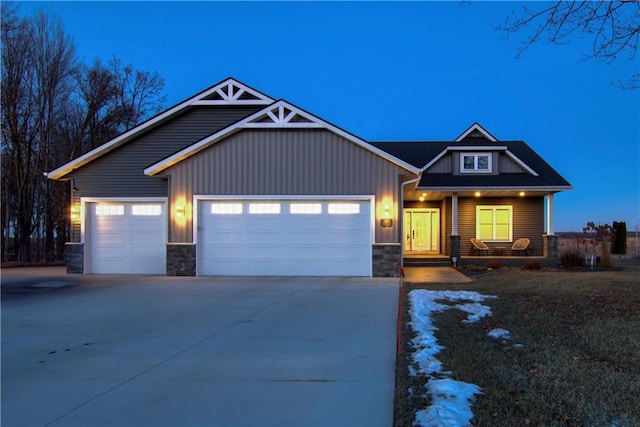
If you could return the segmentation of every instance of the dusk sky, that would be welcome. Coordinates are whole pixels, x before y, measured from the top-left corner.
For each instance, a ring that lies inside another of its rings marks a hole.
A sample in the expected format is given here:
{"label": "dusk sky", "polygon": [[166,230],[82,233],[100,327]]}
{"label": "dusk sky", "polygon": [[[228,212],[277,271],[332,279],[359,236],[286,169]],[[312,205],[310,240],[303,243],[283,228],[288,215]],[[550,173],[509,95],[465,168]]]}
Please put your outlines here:
{"label": "dusk sky", "polygon": [[290,2],[159,2],[39,2],[20,3],[19,14],[29,13],[40,6],[59,15],[68,34],[73,37],[81,61],[117,57],[139,69],[156,71],[165,79],[166,107],[170,106],[230,76],[277,99],[282,98],[369,141],[416,140],[453,140],[476,120],[500,140],[524,140],[568,180],[575,189],[556,194],[556,231],[578,231],[589,221],[603,222],[626,221],[629,232],[640,228],[640,90],[624,90],[613,86],[612,81],[625,80],[638,68],[638,61],[623,57],[610,66],[582,58],[590,50],[590,40],[574,37],[571,44],[558,46],[542,40],[516,59],[519,46],[526,40],[526,31],[507,38],[493,27],[503,23],[511,11],[520,11],[525,2],[474,2],[461,5],[457,2],[336,2],[314,3]]}

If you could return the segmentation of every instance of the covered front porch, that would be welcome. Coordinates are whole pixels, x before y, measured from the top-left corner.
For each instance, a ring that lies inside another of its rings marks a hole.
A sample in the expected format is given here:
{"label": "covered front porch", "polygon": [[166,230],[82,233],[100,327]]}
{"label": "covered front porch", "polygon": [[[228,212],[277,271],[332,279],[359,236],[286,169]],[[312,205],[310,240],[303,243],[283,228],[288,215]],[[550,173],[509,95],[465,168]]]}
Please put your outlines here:
{"label": "covered front porch", "polygon": [[[523,260],[536,261],[546,265],[546,259],[552,259],[551,263],[557,264],[557,237],[554,232],[554,192],[539,190],[523,190],[519,188],[483,189],[475,190],[447,189],[431,190],[418,188],[414,189],[405,187],[403,191],[401,233],[403,266],[435,266],[452,265],[455,258],[457,264],[483,264],[493,259],[500,260],[503,265],[522,265]],[[531,244],[527,253],[510,251],[514,243],[519,238],[530,238]],[[471,239],[481,239],[490,249],[480,255],[472,251]]]}

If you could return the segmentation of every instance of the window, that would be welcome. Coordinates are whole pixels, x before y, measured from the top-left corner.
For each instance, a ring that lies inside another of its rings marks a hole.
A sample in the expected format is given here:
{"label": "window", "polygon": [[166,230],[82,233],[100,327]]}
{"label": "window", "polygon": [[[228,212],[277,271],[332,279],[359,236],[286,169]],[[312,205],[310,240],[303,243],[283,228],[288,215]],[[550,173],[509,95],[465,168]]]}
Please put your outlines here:
{"label": "window", "polygon": [[119,216],[124,215],[124,205],[96,205],[96,216]]}
{"label": "window", "polygon": [[249,214],[280,214],[281,207],[279,203],[249,203]]}
{"label": "window", "polygon": [[162,212],[161,205],[156,204],[152,205],[132,205],[132,215],[137,216],[160,216]]}
{"label": "window", "polygon": [[322,203],[291,203],[290,208],[290,214],[322,214]]}
{"label": "window", "polygon": [[243,213],[243,207],[242,203],[212,203],[211,208],[211,214],[230,215],[235,215]]}
{"label": "window", "polygon": [[461,153],[460,158],[460,173],[492,173],[492,157],[491,153]]}
{"label": "window", "polygon": [[360,205],[356,203],[328,203],[328,214],[360,214]]}
{"label": "window", "polygon": [[512,241],[512,206],[508,205],[502,206],[476,206],[476,238],[487,241],[508,242]]}

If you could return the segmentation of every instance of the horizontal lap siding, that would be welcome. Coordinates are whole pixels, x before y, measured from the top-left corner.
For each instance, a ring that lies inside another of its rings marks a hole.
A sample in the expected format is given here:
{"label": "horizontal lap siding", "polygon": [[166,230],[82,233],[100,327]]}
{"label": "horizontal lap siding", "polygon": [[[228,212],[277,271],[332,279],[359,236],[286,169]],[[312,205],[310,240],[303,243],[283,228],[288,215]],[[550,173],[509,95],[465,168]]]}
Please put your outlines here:
{"label": "horizontal lap siding", "polygon": [[[525,197],[523,198],[459,198],[458,205],[458,230],[461,242],[461,255],[469,255],[470,245],[470,239],[476,237],[476,205],[513,205],[513,241],[525,237],[530,239],[534,248],[534,255],[542,255],[542,236],[544,232],[544,197]],[[452,227],[451,218],[451,199],[447,199],[446,205],[448,213],[446,217],[446,223],[447,237],[451,234]],[[498,243],[487,242],[488,246],[492,248],[497,246],[511,248],[512,242],[506,243],[502,242]],[[450,253],[450,243],[448,238],[446,244],[446,253]]]}
{"label": "horizontal lap siding", "polygon": [[[144,175],[144,168],[201,139],[212,134],[254,112],[259,108],[252,106],[242,106],[240,107],[197,107],[147,132],[139,137],[108,153],[73,172],[69,176],[74,180],[73,184],[77,189],[74,195],[76,198],[83,197],[168,197],[166,180]],[[79,227],[73,227],[73,241],[80,241]]]}
{"label": "horizontal lap siding", "polygon": [[[398,207],[399,175],[407,172],[378,156],[326,130],[293,129],[289,130],[262,130],[243,130],[166,170],[163,174],[170,175],[172,200],[183,198],[190,203],[193,195],[374,195],[378,206],[387,197]],[[398,243],[398,221],[394,221],[394,227],[383,228],[376,224],[376,243]],[[177,242],[189,242],[193,240],[191,223],[182,226],[172,225],[171,240]]]}

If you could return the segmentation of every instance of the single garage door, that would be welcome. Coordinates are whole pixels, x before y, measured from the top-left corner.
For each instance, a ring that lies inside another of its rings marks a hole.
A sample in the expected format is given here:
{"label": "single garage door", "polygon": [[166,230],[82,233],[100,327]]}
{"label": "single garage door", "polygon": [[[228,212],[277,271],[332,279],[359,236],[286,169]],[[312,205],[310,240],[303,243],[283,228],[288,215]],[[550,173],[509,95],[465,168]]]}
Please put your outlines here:
{"label": "single garage door", "polygon": [[199,202],[199,234],[198,241],[199,275],[262,275],[303,276],[371,276],[372,229],[370,200],[337,201],[325,200],[213,200]]}
{"label": "single garage door", "polygon": [[87,208],[87,217],[85,245],[88,249],[86,254],[88,261],[88,272],[93,273],[126,274],[166,274],[166,253],[167,231],[166,204],[162,203],[115,203],[88,203]]}

